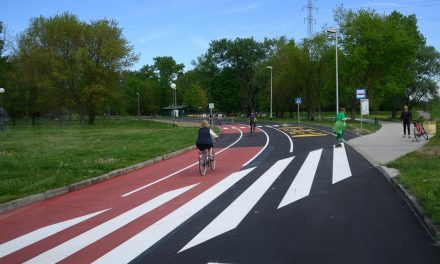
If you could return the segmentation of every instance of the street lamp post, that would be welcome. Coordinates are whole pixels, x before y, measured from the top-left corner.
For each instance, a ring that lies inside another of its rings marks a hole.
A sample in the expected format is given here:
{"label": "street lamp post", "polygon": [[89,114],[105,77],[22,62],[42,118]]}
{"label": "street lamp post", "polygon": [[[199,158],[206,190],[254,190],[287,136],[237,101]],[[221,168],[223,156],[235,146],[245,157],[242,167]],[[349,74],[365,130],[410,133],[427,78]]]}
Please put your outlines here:
{"label": "street lamp post", "polygon": [[[2,95],[5,91],[5,89],[4,88],[0,88],[0,108],[3,112],[3,108]],[[2,113],[0,113],[0,129],[3,130],[3,118],[2,115],[1,117]]]}
{"label": "street lamp post", "polygon": [[174,118],[175,114],[176,100],[176,85],[175,83],[171,83],[171,89],[173,89],[173,110],[172,114],[173,118],[173,128],[175,125],[175,116]]}
{"label": "street lamp post", "polygon": [[137,113],[138,111],[138,117],[140,117],[140,93],[139,92],[135,93],[137,94],[137,99],[138,107],[137,111],[138,109]]}
{"label": "street lamp post", "polygon": [[270,69],[271,75],[271,79],[270,94],[270,121],[272,121],[272,73],[273,67],[271,66],[267,66],[266,68]]}
{"label": "street lamp post", "polygon": [[5,90],[4,88],[0,88],[0,108],[3,108],[2,98],[2,94],[6,91]]}
{"label": "street lamp post", "polygon": [[328,33],[335,34],[335,40],[336,60],[336,112],[338,115],[339,111],[339,107],[338,84],[338,32],[336,28],[328,28],[327,31]]}

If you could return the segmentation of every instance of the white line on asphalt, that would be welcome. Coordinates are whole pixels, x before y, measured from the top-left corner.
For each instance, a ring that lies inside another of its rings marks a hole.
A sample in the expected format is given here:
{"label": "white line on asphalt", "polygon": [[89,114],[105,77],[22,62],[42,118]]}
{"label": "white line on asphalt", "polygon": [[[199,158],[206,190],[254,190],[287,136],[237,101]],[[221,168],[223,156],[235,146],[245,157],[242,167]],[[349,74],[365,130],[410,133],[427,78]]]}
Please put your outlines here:
{"label": "white line on asphalt", "polygon": [[273,183],[295,157],[291,157],[277,161],[274,165],[261,176],[244,192],[230,205],[206,227],[186,245],[178,252],[181,252],[204,242],[236,228],[240,223],[256,204]]}
{"label": "white line on asphalt", "polygon": [[12,253],[39,241],[59,232],[70,227],[111,209],[111,208],[104,210],[93,213],[76,218],[68,220],[58,223],[43,227],[37,230],[31,232],[0,245],[0,258],[1,258]]}
{"label": "white line on asphalt", "polygon": [[289,153],[292,153],[293,151],[293,149],[294,147],[292,138],[286,133],[283,131],[274,127],[270,127],[269,125],[269,127],[278,131],[282,133],[289,139],[290,145]]}
{"label": "white line on asphalt", "polygon": [[122,244],[107,253],[95,261],[94,263],[101,263],[105,264],[110,263],[127,263],[129,262],[148,249],[168,234],[202,209],[240,180],[253,170],[254,168],[239,171],[232,174],[210,188],[190,201],[150,226],[137,234]]}
{"label": "white line on asphalt", "polygon": [[[198,162],[196,162],[184,168],[170,174],[164,177],[153,182],[138,188],[125,194],[121,195],[121,197],[125,197],[144,189],[155,184],[165,180],[175,175],[192,167],[198,164]],[[217,154],[217,155],[228,149],[234,145],[239,141],[241,140],[243,136],[243,132],[239,129],[235,127],[232,127],[232,129],[236,129],[239,130],[240,134],[240,137],[234,142],[225,148],[215,153]]]}
{"label": "white line on asphalt", "polygon": [[160,206],[177,197],[200,183],[188,186],[164,193],[122,214],[71,239],[41,254],[24,263],[55,263],[60,261],[111,233]]}
{"label": "white line on asphalt", "polygon": [[247,166],[249,164],[263,152],[267,147],[269,143],[269,137],[267,133],[262,129],[260,129],[266,136],[267,140],[265,145],[257,154],[241,166]]}
{"label": "white line on asphalt", "polygon": [[333,161],[333,165],[332,182],[333,184],[352,176],[350,168],[345,149],[345,145],[341,142],[342,147],[336,148],[334,145]]}
{"label": "white line on asphalt", "polygon": [[289,188],[281,202],[277,209],[279,209],[309,195],[311,188],[316,172],[320,158],[322,153],[322,149],[321,149],[310,152],[308,155],[302,166]]}
{"label": "white line on asphalt", "polygon": [[279,125],[273,125],[273,127],[279,127]]}

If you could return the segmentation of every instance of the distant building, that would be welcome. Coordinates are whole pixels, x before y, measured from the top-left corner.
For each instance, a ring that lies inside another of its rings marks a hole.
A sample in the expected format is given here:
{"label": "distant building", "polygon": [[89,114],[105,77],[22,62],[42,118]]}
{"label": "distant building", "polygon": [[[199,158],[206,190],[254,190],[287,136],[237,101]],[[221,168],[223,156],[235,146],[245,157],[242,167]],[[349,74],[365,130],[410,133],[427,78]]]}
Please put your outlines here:
{"label": "distant building", "polygon": [[173,109],[175,109],[175,116],[177,117],[182,116],[186,116],[187,114],[187,110],[188,106],[184,105],[178,105],[173,108],[173,106],[168,106],[161,109],[161,114],[165,116],[173,116],[172,113],[173,113]]}

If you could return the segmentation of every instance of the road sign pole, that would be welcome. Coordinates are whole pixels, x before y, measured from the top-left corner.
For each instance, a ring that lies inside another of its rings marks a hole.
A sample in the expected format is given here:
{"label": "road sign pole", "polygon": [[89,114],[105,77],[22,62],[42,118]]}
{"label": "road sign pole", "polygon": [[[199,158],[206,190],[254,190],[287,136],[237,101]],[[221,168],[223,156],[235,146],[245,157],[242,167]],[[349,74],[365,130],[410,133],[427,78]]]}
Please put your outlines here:
{"label": "road sign pole", "polygon": [[299,125],[300,124],[300,120],[299,109],[299,104],[297,104],[298,120]]}

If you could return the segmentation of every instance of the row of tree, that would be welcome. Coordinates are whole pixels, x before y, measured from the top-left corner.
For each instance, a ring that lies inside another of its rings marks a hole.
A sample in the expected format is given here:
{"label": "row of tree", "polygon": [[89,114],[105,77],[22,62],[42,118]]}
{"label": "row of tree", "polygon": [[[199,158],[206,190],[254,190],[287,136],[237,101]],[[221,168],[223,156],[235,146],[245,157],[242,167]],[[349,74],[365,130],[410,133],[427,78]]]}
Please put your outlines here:
{"label": "row of tree", "polygon": [[[184,72],[184,65],[178,63],[171,57],[155,57],[153,65],[146,65],[136,71],[127,70],[137,58],[133,53],[133,49],[123,36],[115,21],[99,20],[89,24],[79,21],[77,17],[68,13],[46,19],[42,17],[33,19],[28,29],[19,36],[15,51],[9,57],[1,56],[2,46],[0,41],[0,80],[8,87],[7,110],[16,117],[51,113],[62,118],[67,113],[78,113],[82,120],[87,113],[91,124],[96,114],[136,114],[139,99],[141,114],[146,115],[160,114],[162,108],[171,105],[172,99],[171,81],[177,83],[177,103],[187,105],[192,113],[206,110],[208,102],[215,102],[216,110],[227,113],[269,112],[270,99],[270,79],[273,72],[273,110],[278,117],[294,111],[293,97],[303,97],[302,109],[307,111],[309,119],[322,111],[334,111],[336,97],[335,40],[338,39],[339,95],[340,105],[351,109],[353,118],[357,103],[354,92],[357,87],[366,88],[372,110],[398,110],[404,104],[415,105],[438,96],[438,85],[440,70],[440,53],[426,43],[426,39],[418,30],[416,16],[405,16],[397,12],[382,16],[373,10],[349,10],[339,7],[335,12],[338,29],[337,36],[322,31],[299,42],[284,37],[257,41],[252,38],[221,39],[212,41],[207,51],[194,61],[192,70]],[[273,67],[270,72],[267,66]]]}

